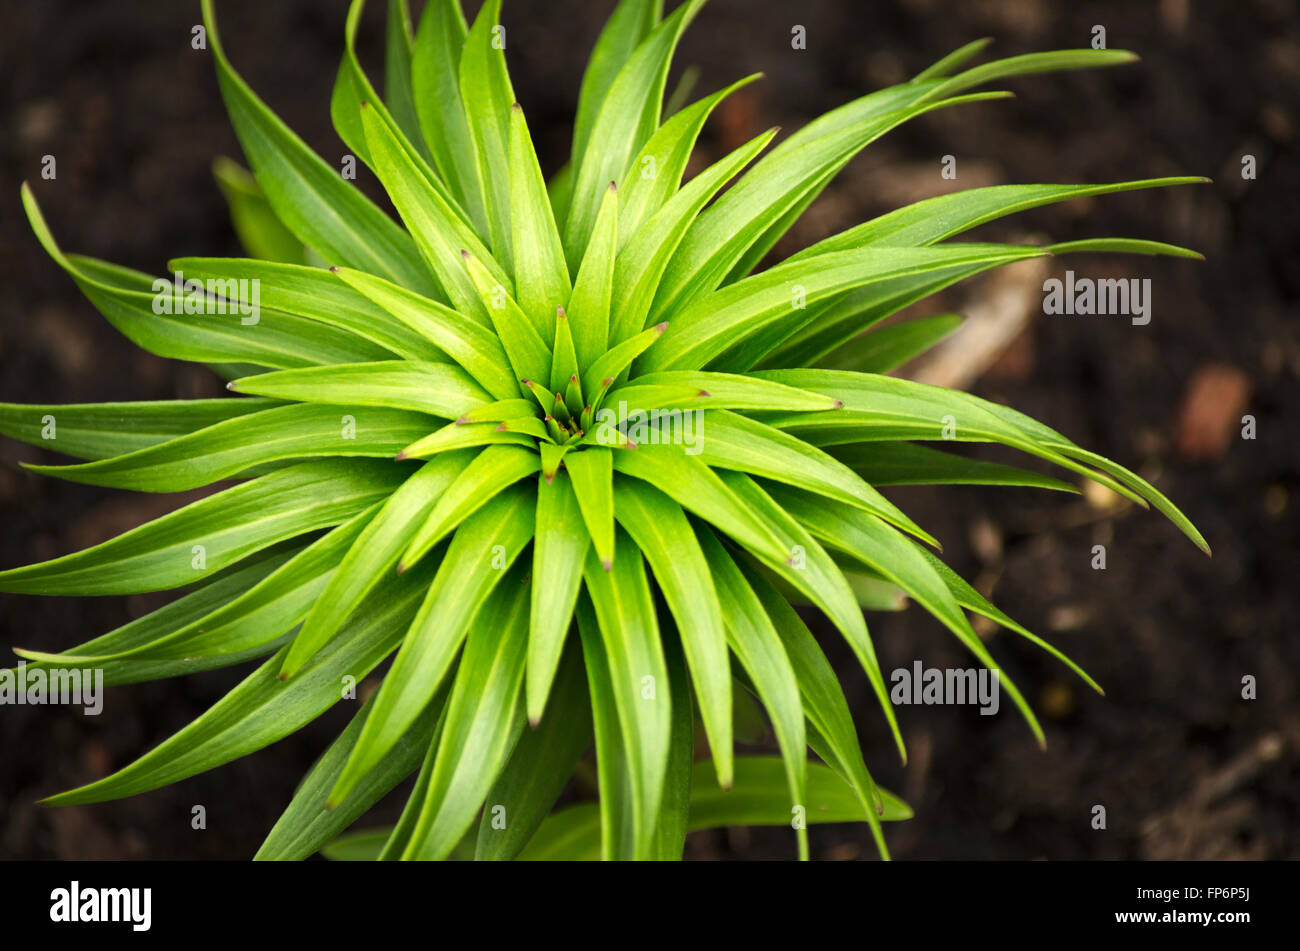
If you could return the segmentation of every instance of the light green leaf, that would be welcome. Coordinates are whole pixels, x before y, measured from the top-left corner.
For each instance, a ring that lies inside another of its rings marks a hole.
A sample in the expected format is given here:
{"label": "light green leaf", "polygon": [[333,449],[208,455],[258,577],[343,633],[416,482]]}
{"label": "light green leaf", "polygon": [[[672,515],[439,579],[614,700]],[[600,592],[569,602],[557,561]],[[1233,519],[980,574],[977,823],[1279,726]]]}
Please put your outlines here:
{"label": "light green leaf", "polygon": [[575,124],[570,169],[580,164],[587,150],[592,128],[617,76],[634,52],[659,21],[662,15],[663,0],[620,0],[604,27],[587,62],[580,89]]}
{"label": "light green leaf", "polygon": [[495,329],[517,378],[521,380],[549,381],[551,366],[551,354],[548,341],[510,295],[509,290],[496,281],[480,261],[467,251],[461,251],[461,257],[465,268],[477,292],[482,309]]}
{"label": "light green leaf", "polygon": [[435,301],[369,275],[345,269],[336,269],[335,275],[441,349],[481,384],[487,392],[500,400],[519,396],[519,385],[500,341],[490,329]]}
{"label": "light green leaf", "polygon": [[835,252],[782,264],[703,297],[676,315],[662,342],[638,361],[638,370],[699,369],[728,349],[734,349],[742,339],[779,320],[797,321],[797,302],[810,306],[825,298],[881,281],[966,265],[985,263],[1006,263],[1046,254],[1042,249],[1016,246],[971,244],[917,249],[870,247],[853,251]]}
{"label": "light green leaf", "polygon": [[596,555],[606,571],[610,569],[615,553],[615,508],[612,478],[613,462],[612,449],[592,447],[566,456],[565,466],[569,474],[581,513],[594,547]]}
{"label": "light green leaf", "polygon": [[582,569],[590,543],[590,536],[585,528],[574,487],[567,472],[555,472],[552,477],[543,476],[539,482],[533,560],[533,578],[526,680],[526,708],[529,719],[535,726],[541,719],[560,660],[565,638],[570,628],[582,578]]}
{"label": "light green leaf", "polygon": [[[124,655],[122,660],[101,663],[105,685],[112,686],[168,678],[237,664],[251,658],[271,653],[282,645],[283,637],[238,654],[186,659],[178,661],[157,661],[128,654],[131,649],[152,642],[184,628],[208,615],[259,582],[305,547],[305,543],[294,541],[281,544],[248,557],[230,569],[219,573],[179,598],[122,626],[67,650],[67,654],[75,656],[101,656]],[[48,669],[58,664],[32,663],[27,670]]]}
{"label": "light green leaf", "polygon": [[312,530],[341,523],[386,496],[398,485],[408,470],[394,463],[360,459],[310,462],[283,469],[201,499],[91,548],[44,562],[0,572],[0,591],[44,594],[124,594],[171,589],[191,584],[272,544]]}
{"label": "light green leaf", "polygon": [[268,373],[233,381],[226,386],[232,391],[311,403],[380,407],[421,412],[453,420],[474,408],[489,403],[492,397],[463,370],[451,364],[410,361],[384,361],[364,364],[347,364]]}
{"label": "light green leaf", "polygon": [[343,407],[309,404],[293,404],[235,417],[183,436],[118,457],[64,466],[27,465],[32,471],[81,483],[154,492],[172,492],[198,487],[243,473],[254,466],[286,460],[328,456],[392,458],[402,447],[426,433],[432,420],[425,414],[392,409]]}
{"label": "light green leaf", "polygon": [[455,479],[443,492],[409,544],[397,570],[402,571],[414,564],[445,535],[509,486],[537,472],[540,462],[538,454],[522,447],[511,445],[494,445],[482,451],[458,473]]}
{"label": "light green leaf", "polygon": [[644,222],[663,207],[679,190],[684,173],[702,127],[718,104],[732,93],[759,78],[757,73],[738,81],[686,108],[661,125],[632,162],[623,192],[619,223],[619,250],[623,249]]}
{"label": "light green leaf", "polygon": [[907,442],[870,442],[831,447],[828,451],[873,485],[999,485],[1040,488],[1075,493],[1079,490],[1067,482],[1021,468],[967,457]]}
{"label": "light green leaf", "polygon": [[216,26],[212,0],[202,0],[202,9],[222,94],[234,127],[260,186],[280,220],[306,244],[326,257],[330,263],[366,270],[420,291],[433,291],[433,285],[409,236],[362,193],[342,179],[340,171],[328,165],[275,116],[236,73],[225,56]]}
{"label": "light green leaf", "polygon": [[607,399],[609,406],[623,400],[633,409],[672,408],[676,409],[701,408],[798,412],[805,411],[827,411],[839,408],[839,402],[829,397],[745,375],[702,371],[666,371],[639,376],[630,382],[613,387]]}
{"label": "light green leaf", "polygon": [[680,505],[640,480],[621,476],[615,488],[615,514],[647,561],[675,619],[717,770],[717,782],[724,787],[732,783],[733,750],[731,679],[722,610],[705,555]]}
{"label": "light green leaf", "polygon": [[[579,758],[592,742],[592,715],[580,649],[575,641],[570,641],[556,676],[554,702],[535,726],[523,732],[508,763],[487,798],[476,841],[475,860],[512,860],[528,842],[568,783]],[[539,580],[535,569],[533,584],[534,593]],[[530,652],[536,628],[530,634]]]}
{"label": "light green leaf", "polygon": [[[443,696],[435,698],[417,720],[346,801],[333,810],[325,809],[326,797],[350,754],[372,708],[370,704],[363,705],[343,731],[314,765],[295,792],[293,798],[254,856],[254,861],[300,861],[331,844],[329,858],[341,859],[336,837],[358,819],[374,804],[417,769],[428,748],[443,705]],[[376,857],[382,842],[381,838],[370,857]]]}
{"label": "light green leaf", "polygon": [[470,827],[525,728],[521,692],[528,635],[528,584],[524,573],[517,570],[509,574],[500,588],[491,595],[468,635],[447,706],[436,755],[417,821],[402,855],[404,859],[438,860],[447,857]]}
{"label": "light green leaf", "polygon": [[213,175],[229,207],[232,224],[242,246],[251,257],[294,264],[305,264],[306,255],[303,243],[285,227],[271,207],[251,173],[229,158],[219,157],[213,161]]}
{"label": "light green leaf", "polygon": [[823,362],[826,367],[866,372],[886,373],[899,367],[926,351],[957,329],[964,320],[959,314],[939,314],[892,324],[862,335],[850,342],[831,359]]}
{"label": "light green leaf", "polygon": [[459,87],[468,124],[469,136],[483,185],[490,247],[507,271],[513,270],[510,223],[510,110],[516,100],[505,63],[506,32],[500,21],[501,0],[485,0],[468,33],[459,62]]}
{"label": "light green leaf", "polygon": [[[699,531],[699,542],[712,573],[726,626],[727,642],[754,684],[755,691],[771,719],[785,765],[790,807],[804,805],[806,796],[806,737],[803,708],[796,675],[774,626],[730,554],[708,529]],[[806,828],[797,828],[799,858],[808,859]]]}
{"label": "light green leaf", "polygon": [[424,465],[395,490],[342,558],[338,568],[314,602],[286,655],[280,676],[289,678],[339,630],[343,623],[387,572],[393,569],[420,521],[425,518],[445,489],[470,460],[469,453],[448,453]]}
{"label": "light green leaf", "polygon": [[95,460],[122,455],[153,446],[237,417],[275,407],[276,401],[260,399],[204,399],[198,400],[146,401],[118,403],[26,405],[0,402],[0,434],[23,442],[82,459]]}
{"label": "light green leaf", "polygon": [[617,185],[611,181],[603,194],[590,239],[586,245],[568,304],[568,311],[578,364],[585,370],[607,351],[609,344],[611,300],[618,248],[619,214],[619,199]]}
{"label": "light green leaf", "polygon": [[509,161],[510,175],[510,213],[515,282],[519,305],[547,340],[555,309],[568,301],[571,291],[569,272],[555,219],[547,194],[545,184],[522,108],[516,102],[511,109]]}
{"label": "light green leaf", "polygon": [[572,263],[581,258],[587,246],[607,183],[622,181],[633,157],[658,127],[667,75],[672,55],[682,32],[698,11],[704,0],[686,0],[642,41],[618,70],[597,112],[584,151],[574,154],[575,177],[569,216],[563,235],[567,260]]}
{"label": "light green leaf", "polygon": [[670,686],[654,606],[641,555],[625,534],[620,533],[612,569],[605,569],[594,552],[590,552],[584,573],[609,665],[610,680],[630,782],[632,811],[632,852],[634,859],[652,858],[656,850],[656,833],[669,755],[672,718]]}
{"label": "light green leaf", "polygon": [[[669,637],[664,644],[671,698],[671,724],[668,758],[652,855],[658,861],[680,861],[683,857],[692,784],[692,766],[695,751],[694,732],[695,719],[691,691],[681,646],[676,639]],[[731,757],[727,756],[727,766],[717,766],[717,772],[731,776]]]}
{"label": "light green leaf", "polygon": [[459,65],[468,30],[459,0],[429,0],[422,15],[412,55],[412,81],[418,118],[438,172],[457,197],[480,235],[488,234],[483,189],[460,90]]}
{"label": "light green leaf", "polygon": [[418,577],[392,579],[366,602],[366,606],[348,621],[348,630],[319,653],[298,677],[287,683],[278,680],[279,654],[266,662],[203,715],[128,766],[107,777],[87,785],[43,800],[46,806],[74,805],[117,799],[171,784],[261,749],[294,732],[343,698],[343,677],[363,678],[397,646],[424,586]]}
{"label": "light green leaf", "polygon": [[[477,613],[534,533],[531,515],[535,503],[531,491],[522,487],[497,495],[472,516],[458,529],[392,664],[372,702],[375,708],[329,797],[330,804],[340,804],[412,724],[444,678]],[[328,652],[341,636],[330,640],[316,656]]]}
{"label": "light green leaf", "polygon": [[704,207],[723,186],[762,151],[775,135],[773,128],[733,151],[698,175],[675,195],[639,229],[617,257],[609,339],[619,342],[642,330],[665,269],[688,229]]}
{"label": "light green leaf", "polygon": [[483,322],[474,289],[457,258],[461,249],[468,249],[481,259],[500,282],[509,286],[509,280],[483,244],[448,202],[420,171],[412,155],[399,141],[374,108],[363,104],[361,111],[362,123],[375,171],[402,219],[406,223],[427,266],[456,310]]}
{"label": "light green leaf", "polygon": [[46,251],[74,280],[85,295],[118,331],[146,351],[170,358],[213,363],[244,363],[283,368],[381,358],[387,354],[366,340],[318,323],[278,313],[242,314],[222,298],[195,294],[193,303],[205,311],[197,321],[194,314],[166,314],[166,309],[175,307],[178,296],[171,281],[160,279],[77,255],[65,255],[56,244],[27,185],[23,185],[22,198],[28,220]]}
{"label": "light green leaf", "polygon": [[[591,807],[595,854],[589,857],[607,860],[631,860],[637,855],[632,781],[628,751],[624,744],[608,655],[597,618],[588,595],[579,599],[576,616],[587,676],[592,709],[599,802],[599,808]],[[543,822],[539,835],[544,835],[553,821],[549,818]]]}
{"label": "light green leaf", "polygon": [[[781,761],[773,757],[746,756],[737,759],[737,784],[728,792],[708,783],[693,785],[688,830],[747,825],[788,825],[792,819],[786,800]],[[548,817],[519,858],[526,860],[592,860],[600,856],[600,816],[595,804],[579,804],[562,809]],[[833,771],[819,764],[809,764],[809,806],[806,819],[810,823],[860,821],[863,816],[851,789]],[[898,796],[881,792],[885,802],[884,821],[900,821],[912,818],[912,810]],[[693,766],[696,773],[706,772],[710,765],[704,761]]]}
{"label": "light green leaf", "polygon": [[368,341],[396,355],[413,360],[440,360],[444,353],[423,335],[323,269],[282,263],[233,258],[184,257],[168,261],[168,268],[175,274],[213,284],[228,300],[241,301],[253,297],[252,288],[257,287],[256,299],[259,307],[323,323]]}

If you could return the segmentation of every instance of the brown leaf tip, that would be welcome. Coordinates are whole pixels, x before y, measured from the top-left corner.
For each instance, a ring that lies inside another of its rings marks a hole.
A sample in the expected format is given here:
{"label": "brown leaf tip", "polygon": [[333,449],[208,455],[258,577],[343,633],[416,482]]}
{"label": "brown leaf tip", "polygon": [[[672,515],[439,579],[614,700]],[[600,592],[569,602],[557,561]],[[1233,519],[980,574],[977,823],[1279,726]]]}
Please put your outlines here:
{"label": "brown leaf tip", "polygon": [[841,400],[838,399],[834,400],[834,404],[833,409],[840,409],[844,408],[845,403]]}
{"label": "brown leaf tip", "polygon": [[460,252],[461,257],[465,260],[469,260],[471,256],[469,251],[465,249],[461,249]]}
{"label": "brown leaf tip", "polygon": [[401,575],[405,573],[407,569],[406,565],[402,563],[399,563],[396,568],[397,574]]}
{"label": "brown leaf tip", "polygon": [[328,268],[329,272],[336,274],[340,272],[340,266],[334,265]]}
{"label": "brown leaf tip", "polygon": [[565,308],[562,306],[557,306],[557,315],[556,313],[557,320],[567,319],[567,314]]}
{"label": "brown leaf tip", "polygon": [[664,321],[654,327],[655,330],[660,334],[666,331],[668,327],[668,322]]}
{"label": "brown leaf tip", "polygon": [[406,451],[402,449],[395,457],[395,461],[402,461],[407,458]]}

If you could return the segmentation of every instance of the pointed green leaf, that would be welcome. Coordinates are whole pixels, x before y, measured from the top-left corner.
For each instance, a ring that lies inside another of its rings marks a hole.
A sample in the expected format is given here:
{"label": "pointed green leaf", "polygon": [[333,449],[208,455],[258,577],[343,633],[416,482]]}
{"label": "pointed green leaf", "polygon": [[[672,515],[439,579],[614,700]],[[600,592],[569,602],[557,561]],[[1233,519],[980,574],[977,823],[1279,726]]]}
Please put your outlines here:
{"label": "pointed green leaf", "polygon": [[393,569],[420,521],[425,518],[441,494],[470,459],[469,453],[449,453],[424,465],[397,488],[342,558],[338,568],[314,602],[285,656],[280,676],[290,677],[339,630],[347,618],[387,573]]}
{"label": "pointed green leaf", "polygon": [[612,450],[601,447],[590,447],[566,456],[565,466],[571,478],[578,505],[600,562],[608,572],[615,552],[615,534],[614,493],[612,479],[613,461]]}
{"label": "pointed green leaf", "polygon": [[[580,650],[576,642],[570,641],[556,676],[554,702],[535,726],[523,732],[508,763],[487,798],[476,841],[475,860],[512,860],[528,842],[568,783],[579,758],[592,742],[592,715]],[[539,581],[535,570],[533,584],[534,592]],[[535,631],[530,632],[530,653]]]}
{"label": "pointed green leaf", "polygon": [[542,477],[539,482],[533,561],[533,578],[526,683],[526,710],[531,723],[538,724],[551,692],[565,639],[571,626],[590,538],[582,519],[577,496],[568,474],[556,472],[552,478]]}
{"label": "pointed green leaf", "polygon": [[510,573],[501,588],[492,595],[468,635],[448,703],[432,771],[417,821],[402,855],[404,859],[438,860],[447,857],[470,827],[506,763],[524,727],[521,691],[528,634],[528,585],[520,571]]}
{"label": "pointed green leaf", "polygon": [[202,9],[222,93],[234,127],[258,181],[280,220],[300,239],[335,264],[366,270],[417,290],[434,289],[410,236],[315,153],[274,115],[238,75],[227,60],[216,27],[212,0],[202,0]]}
{"label": "pointed green leaf", "polygon": [[724,787],[731,784],[733,755],[731,678],[722,610],[705,555],[682,509],[664,494],[635,479],[621,476],[615,488],[615,515],[645,557],[676,622],[717,771],[717,782]]}
{"label": "pointed green leaf", "polygon": [[[390,668],[373,700],[374,710],[329,797],[330,804],[341,803],[404,734],[442,683],[477,613],[534,533],[531,515],[534,504],[531,491],[522,487],[497,495],[472,516],[457,531]],[[341,639],[336,636],[316,656],[326,653]],[[303,677],[301,672],[290,684]]]}
{"label": "pointed green leaf", "polygon": [[283,469],[211,495],[91,548],[44,562],[0,572],[0,591],[44,594],[123,594],[172,589],[197,581],[271,544],[312,530],[341,523],[386,496],[398,485],[407,470],[393,463],[359,459],[310,462]]}

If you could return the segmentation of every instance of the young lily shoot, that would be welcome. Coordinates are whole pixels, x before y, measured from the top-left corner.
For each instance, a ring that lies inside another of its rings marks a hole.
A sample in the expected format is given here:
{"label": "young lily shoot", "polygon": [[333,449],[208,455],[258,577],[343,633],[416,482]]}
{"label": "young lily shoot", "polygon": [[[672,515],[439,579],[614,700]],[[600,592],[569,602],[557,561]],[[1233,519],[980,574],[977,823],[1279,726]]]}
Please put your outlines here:
{"label": "young lily shoot", "polygon": [[[1073,49],[983,61],[984,41],[961,48],[910,80],[851,100],[796,131],[769,129],[708,164],[690,162],[709,115],[755,75],[687,103],[668,84],[675,48],[705,1],[619,0],[587,61],[563,167],[542,169],[529,125],[527,89],[512,85],[508,13],[488,0],[468,19],[459,0],[428,0],[417,20],[404,0],[389,0],[383,83],[367,74],[355,52],[364,0],[351,3],[329,112],[352,165],[319,157],[249,88],[219,33],[214,0],[201,0],[208,53],[247,166],[222,158],[214,168],[247,258],[177,257],[161,277],[64,251],[26,184],[21,199],[36,238],[114,328],[152,355],[206,365],[230,390],[225,398],[59,405],[0,404],[0,433],[70,458],[26,468],[57,479],[136,492],[191,493],[170,512],[85,550],[0,572],[0,592],[49,596],[176,594],[165,606],[54,654],[16,648],[23,672],[101,671],[105,685],[126,685],[239,665],[243,678],[207,712],[112,774],[44,800],[50,806],[96,803],[148,792],[269,747],[341,703],[353,717],[303,779],[255,858],[681,859],[689,831],[745,825],[783,826],[791,857],[810,858],[808,823],[861,822],[861,837],[886,859],[890,825],[914,814],[868,771],[858,732],[889,744],[905,764],[905,707],[880,660],[865,612],[911,603],[952,634],[1026,725],[1024,742],[1045,741],[1034,711],[971,623],[983,618],[1045,651],[1098,691],[1083,668],[994,606],[943,562],[941,542],[881,491],[897,485],[978,484],[1075,492],[1087,479],[1161,515],[1207,552],[1199,531],[1152,483],[1024,414],[957,390],[914,382],[894,372],[958,327],[954,316],[888,319],[961,281],[1030,258],[1095,252],[1201,257],[1169,243],[1108,237],[1044,245],[964,241],[967,231],[1008,214],[1076,198],[1204,182],[1194,177],[967,188],[910,204],[780,258],[790,228],[855,156],[898,125],[928,113],[1011,95],[997,86],[1063,70],[1124,66],[1137,58],[1123,50]],[[958,443],[993,443],[1037,458],[1030,469],[972,458]],[[395,826],[365,818],[372,807],[411,776],[415,783]],[[854,721],[840,676],[863,677],[879,713]],[[775,738],[769,755],[754,754],[746,717]],[[846,642],[854,670],[832,669],[831,640]]]}

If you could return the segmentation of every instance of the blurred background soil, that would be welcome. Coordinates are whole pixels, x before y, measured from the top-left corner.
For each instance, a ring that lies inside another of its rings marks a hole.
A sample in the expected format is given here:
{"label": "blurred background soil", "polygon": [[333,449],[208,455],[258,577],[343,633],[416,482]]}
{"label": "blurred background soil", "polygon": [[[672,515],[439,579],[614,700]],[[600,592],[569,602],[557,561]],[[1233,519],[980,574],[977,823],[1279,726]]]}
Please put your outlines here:
{"label": "blurred background soil", "polygon": [[[972,378],[976,394],[1012,405],[1147,476],[1184,508],[1215,549],[1209,560],[1157,514],[1117,504],[1113,496],[967,487],[889,492],[944,544],[947,560],[1007,612],[1075,657],[1108,691],[1097,697],[1043,653],[1005,632],[981,628],[996,656],[1042,714],[1049,746],[1041,752],[1009,702],[991,719],[966,706],[901,708],[912,764],[899,768],[862,674],[833,631],[817,629],[844,681],[875,776],[914,804],[919,818],[889,830],[897,858],[1300,858],[1300,714],[1296,625],[1300,491],[1300,333],[1296,330],[1300,15],[1286,0],[1115,2],[883,0],[712,0],[685,38],[674,68],[699,67],[698,96],[759,69],[767,76],[728,101],[703,132],[698,161],[709,161],[772,124],[793,131],[827,109],[913,74],[966,41],[992,35],[998,55],[1089,44],[1094,24],[1106,27],[1108,46],[1140,52],[1143,62],[1119,69],[1010,80],[1016,100],[970,105],[914,120],[855,159],[778,249],[779,255],[904,203],[956,188],[1015,182],[1104,182],[1178,174],[1211,175],[1214,184],[1081,200],[1016,217],[973,233],[989,241],[1127,235],[1196,247],[1207,262],[1087,255],[963,285],[916,312],[963,311],[976,327],[944,364],[917,368],[927,378]],[[222,109],[208,52],[190,49],[198,2],[10,0],[0,47],[4,79],[0,134],[0,399],[36,403],[216,396],[224,391],[208,370],[143,354],[114,332],[40,248],[21,217],[17,187],[29,179],[64,247],[160,274],[169,256],[240,253],[209,169],[214,155],[240,155]],[[120,767],[202,712],[244,674],[233,670],[111,690],[97,719],[66,708],[0,707],[0,858],[248,858],[305,772],[350,714],[340,708],[270,749],[184,783],[118,803],[45,811],[35,800]],[[238,69],[292,127],[332,162],[345,152],[329,125],[328,103],[343,39],[344,0],[221,0],[223,39]],[[28,475],[16,464],[45,454],[7,440],[0,444],[0,565],[8,567],[82,548],[172,508],[177,499],[96,489]],[[611,2],[507,0],[508,60],[548,173],[565,160],[581,68]],[[63,599],[0,595],[0,646],[60,650],[117,626],[161,603],[158,597]],[[1042,316],[1040,280],[1072,268],[1081,276],[1150,277],[1155,305],[1152,323]],[[918,609],[869,617],[884,667],[969,665],[957,643]],[[700,832],[687,843],[691,858],[776,858],[794,854],[788,829]],[[813,827],[814,855],[845,860],[874,854],[864,826]],[[378,77],[384,3],[371,2],[362,55]],[[40,181],[40,160],[57,156],[58,180]],[[192,805],[207,807],[208,829],[191,830]],[[956,156],[957,180],[940,178],[941,156]],[[1242,155],[1256,156],[1258,179],[1241,179]],[[1090,568],[1094,544],[1107,546],[1107,570]],[[1107,807],[1107,830],[1090,828],[1093,805]],[[807,50],[790,48],[794,24],[807,27]],[[1240,699],[1244,675],[1258,679],[1258,699]],[[1244,414],[1256,418],[1257,439],[1239,438]],[[364,166],[360,186],[377,193]]]}

